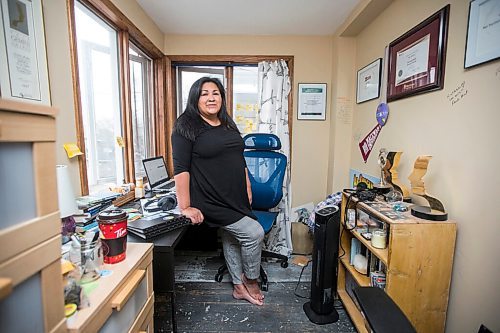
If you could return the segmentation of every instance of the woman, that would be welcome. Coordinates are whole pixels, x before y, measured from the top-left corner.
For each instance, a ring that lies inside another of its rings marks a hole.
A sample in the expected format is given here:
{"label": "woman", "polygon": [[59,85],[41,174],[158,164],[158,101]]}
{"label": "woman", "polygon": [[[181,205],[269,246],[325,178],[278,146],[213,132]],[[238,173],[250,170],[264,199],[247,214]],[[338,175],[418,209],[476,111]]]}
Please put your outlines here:
{"label": "woman", "polygon": [[253,304],[263,305],[263,297],[257,282],[260,270],[261,251],[264,232],[251,210],[251,189],[243,153],[244,143],[234,122],[228,115],[226,110],[224,88],[218,79],[203,77],[195,82],[190,89],[186,109],[177,120],[174,126],[172,137],[174,172],[178,202],[182,214],[188,217],[196,225],[204,222],[222,228],[222,240],[225,259],[233,282],[233,298],[246,300]]}

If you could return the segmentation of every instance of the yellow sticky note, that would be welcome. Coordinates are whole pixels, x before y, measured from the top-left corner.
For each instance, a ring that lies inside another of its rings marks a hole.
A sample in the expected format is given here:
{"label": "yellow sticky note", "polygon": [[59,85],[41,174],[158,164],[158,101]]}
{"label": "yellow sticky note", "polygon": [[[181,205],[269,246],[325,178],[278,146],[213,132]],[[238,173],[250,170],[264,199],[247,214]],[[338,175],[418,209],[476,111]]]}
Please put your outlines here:
{"label": "yellow sticky note", "polygon": [[117,145],[122,148],[126,147],[125,146],[125,144],[123,138],[124,137],[118,136],[116,138]]}
{"label": "yellow sticky note", "polygon": [[72,158],[79,155],[83,155],[78,146],[74,143],[65,143],[67,144],[63,144],[63,146],[67,154],[68,158]]}

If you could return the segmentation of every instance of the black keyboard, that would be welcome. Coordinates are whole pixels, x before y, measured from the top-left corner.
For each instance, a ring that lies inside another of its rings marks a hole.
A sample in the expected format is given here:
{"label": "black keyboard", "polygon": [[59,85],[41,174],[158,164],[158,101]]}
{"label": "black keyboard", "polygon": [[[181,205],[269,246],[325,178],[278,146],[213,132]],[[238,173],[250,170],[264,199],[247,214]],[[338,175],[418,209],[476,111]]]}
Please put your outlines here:
{"label": "black keyboard", "polygon": [[153,238],[157,236],[186,226],[191,225],[191,220],[183,215],[178,216],[170,216],[171,218],[170,220],[169,217],[164,217],[165,222],[157,225],[151,228],[147,228],[142,230],[138,230],[135,228],[128,228],[128,231],[135,235],[136,235],[144,239],[148,239]]}
{"label": "black keyboard", "polygon": [[188,218],[182,215],[174,217],[172,220],[167,221],[165,231],[171,231],[176,229],[181,228],[187,225],[191,225],[191,220]]}

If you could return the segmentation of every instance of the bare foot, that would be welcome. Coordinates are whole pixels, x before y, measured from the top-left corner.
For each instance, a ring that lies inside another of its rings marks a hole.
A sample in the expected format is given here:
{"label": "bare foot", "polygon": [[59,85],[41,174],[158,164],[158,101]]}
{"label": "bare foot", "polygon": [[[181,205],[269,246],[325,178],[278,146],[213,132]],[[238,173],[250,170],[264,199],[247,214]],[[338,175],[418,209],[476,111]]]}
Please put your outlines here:
{"label": "bare foot", "polygon": [[243,284],[246,288],[251,297],[252,297],[257,300],[263,301],[264,300],[264,296],[261,292],[260,288],[256,279],[252,280],[245,278],[247,277],[243,274],[242,273],[242,278]]}
{"label": "bare foot", "polygon": [[263,305],[263,301],[253,298],[249,293],[246,287],[242,284],[235,284],[233,288],[233,294],[232,294],[235,299],[241,300],[245,300],[251,303],[259,306]]}

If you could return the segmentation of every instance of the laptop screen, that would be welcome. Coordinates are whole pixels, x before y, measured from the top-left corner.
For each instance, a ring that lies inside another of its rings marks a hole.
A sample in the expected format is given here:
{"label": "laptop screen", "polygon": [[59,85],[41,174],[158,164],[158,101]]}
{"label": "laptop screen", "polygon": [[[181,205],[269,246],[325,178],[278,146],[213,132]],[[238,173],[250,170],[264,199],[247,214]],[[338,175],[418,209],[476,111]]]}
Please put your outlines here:
{"label": "laptop screen", "polygon": [[151,187],[153,190],[157,186],[164,183],[170,179],[168,175],[166,166],[163,157],[159,156],[159,157],[148,158],[143,160],[143,165]]}

